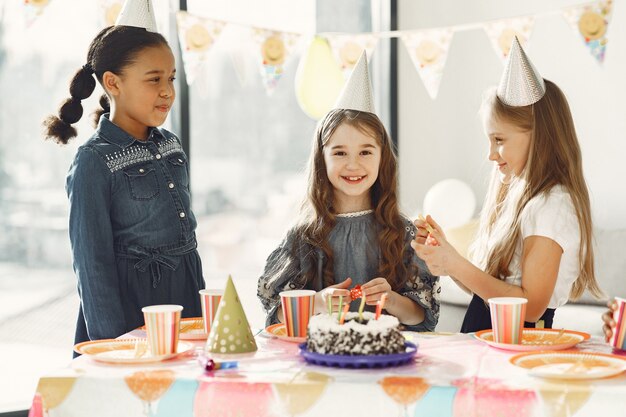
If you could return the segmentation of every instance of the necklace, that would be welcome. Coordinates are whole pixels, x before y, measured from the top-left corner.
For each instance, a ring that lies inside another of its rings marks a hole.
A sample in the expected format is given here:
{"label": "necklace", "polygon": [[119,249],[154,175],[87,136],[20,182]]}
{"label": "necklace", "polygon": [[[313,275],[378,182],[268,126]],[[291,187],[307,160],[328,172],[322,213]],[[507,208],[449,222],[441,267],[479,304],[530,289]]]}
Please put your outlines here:
{"label": "necklace", "polygon": [[369,210],[357,211],[359,212],[342,213],[338,213],[335,217],[340,217],[349,218],[362,216],[368,214],[372,213],[375,211],[372,209],[367,209]]}

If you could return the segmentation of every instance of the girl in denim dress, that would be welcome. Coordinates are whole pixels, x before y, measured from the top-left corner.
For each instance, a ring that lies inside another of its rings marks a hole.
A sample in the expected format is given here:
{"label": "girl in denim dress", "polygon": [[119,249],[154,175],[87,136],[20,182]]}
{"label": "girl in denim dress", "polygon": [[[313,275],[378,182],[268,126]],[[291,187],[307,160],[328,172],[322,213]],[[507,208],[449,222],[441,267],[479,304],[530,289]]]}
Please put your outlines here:
{"label": "girl in denim dress", "polygon": [[[367,309],[371,311],[383,295],[387,293],[386,312],[397,317],[407,330],[434,331],[439,315],[439,278],[431,274],[422,260],[417,257],[409,244],[416,235],[416,229],[410,220],[400,214],[397,199],[397,161],[389,135],[373,109],[365,56],[357,64],[337,105],[319,122],[312,146],[309,162],[309,184],[300,222],[289,230],[281,244],[268,257],[264,272],[258,282],[258,295],[267,313],[266,325],[283,321],[279,292],[292,289],[311,289],[316,291],[315,314],[327,311],[328,296],[333,309],[337,310],[340,296],[349,301],[349,288],[359,284],[366,299]],[[359,309],[359,301],[349,304],[352,311]]]}
{"label": "girl in denim dress", "polygon": [[102,30],[91,43],[85,64],[74,76],[70,85],[70,98],[63,103],[57,116],[50,116],[44,123],[48,137],[64,145],[78,133],[71,125],[80,120],[83,110],[80,102],[91,95],[95,87],[94,75],[106,92],[99,101],[103,109],[97,112],[96,132],[78,150],[67,177],[66,188],[70,202],[69,231],[80,300],[75,342],[117,337],[144,324],[141,308],[148,305],[161,304],[178,304],[183,306],[183,317],[201,316],[199,290],[205,287],[195,235],[196,220],[191,210],[188,161],[179,140],[173,133],[157,127],[164,123],[175,98],[174,84],[175,68],[174,57],[165,39],[158,33],[130,25],[116,25]]}

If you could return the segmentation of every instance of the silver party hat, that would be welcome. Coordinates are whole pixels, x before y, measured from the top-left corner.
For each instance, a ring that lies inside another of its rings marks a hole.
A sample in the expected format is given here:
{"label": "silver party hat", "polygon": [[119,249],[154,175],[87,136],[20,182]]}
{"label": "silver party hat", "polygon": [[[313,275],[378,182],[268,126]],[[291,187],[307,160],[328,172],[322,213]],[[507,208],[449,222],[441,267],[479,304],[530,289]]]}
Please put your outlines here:
{"label": "silver party hat", "polygon": [[157,26],[153,6],[151,0],[126,0],[115,24],[116,26],[123,25],[144,28],[148,31],[153,32],[157,32]]}
{"label": "silver party hat", "polygon": [[516,107],[527,106],[532,104],[538,101],[542,98],[546,91],[544,80],[525,53],[516,37],[514,37],[510,50],[505,69],[500,81],[497,91],[497,95],[500,100],[507,105]]}
{"label": "silver party hat", "polygon": [[372,95],[372,89],[370,81],[366,52],[363,51],[349,78],[339,96],[339,98],[332,109],[348,109],[367,112],[375,114],[374,102]]}

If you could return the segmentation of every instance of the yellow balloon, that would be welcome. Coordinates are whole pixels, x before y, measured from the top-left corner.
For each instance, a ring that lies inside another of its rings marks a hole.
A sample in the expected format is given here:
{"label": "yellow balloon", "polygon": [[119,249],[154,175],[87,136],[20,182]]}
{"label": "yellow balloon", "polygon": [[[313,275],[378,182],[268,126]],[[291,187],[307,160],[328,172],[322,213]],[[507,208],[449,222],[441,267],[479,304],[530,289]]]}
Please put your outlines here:
{"label": "yellow balloon", "polygon": [[344,76],[334,57],[328,41],[320,37],[314,37],[305,54],[299,62],[295,80],[295,87],[296,97],[301,108],[308,116],[316,120],[320,119],[333,107],[344,84]]}

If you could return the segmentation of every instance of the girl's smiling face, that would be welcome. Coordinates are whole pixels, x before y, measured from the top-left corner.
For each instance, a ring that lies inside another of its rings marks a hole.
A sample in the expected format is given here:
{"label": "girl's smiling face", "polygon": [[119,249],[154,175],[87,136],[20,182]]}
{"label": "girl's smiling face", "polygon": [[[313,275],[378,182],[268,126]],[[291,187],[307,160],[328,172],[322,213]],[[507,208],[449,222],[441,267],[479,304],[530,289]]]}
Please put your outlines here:
{"label": "girl's smiling face", "polygon": [[522,130],[517,126],[507,121],[496,118],[491,114],[485,118],[484,128],[490,144],[489,151],[489,160],[494,161],[496,163],[501,175],[500,182],[507,184],[515,177],[520,177],[527,163],[529,153],[531,138],[531,132],[527,130]]}
{"label": "girl's smiling face", "polygon": [[355,126],[347,123],[341,123],[324,146],[323,153],[327,175],[333,187],[334,195],[334,208],[339,213],[359,211],[371,208],[370,189],[377,181],[381,157],[381,149],[376,138]]}

